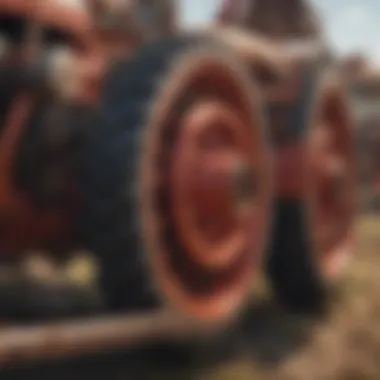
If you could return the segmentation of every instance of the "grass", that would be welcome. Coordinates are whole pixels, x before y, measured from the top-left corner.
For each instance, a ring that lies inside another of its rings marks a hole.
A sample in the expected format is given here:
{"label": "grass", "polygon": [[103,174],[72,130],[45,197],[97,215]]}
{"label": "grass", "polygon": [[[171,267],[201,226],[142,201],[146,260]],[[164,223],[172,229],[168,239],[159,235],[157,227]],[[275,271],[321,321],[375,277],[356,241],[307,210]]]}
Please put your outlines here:
{"label": "grass", "polygon": [[[202,365],[196,365],[189,371],[170,372],[173,379],[214,380],[380,380],[380,372],[380,220],[379,216],[367,216],[359,219],[358,226],[357,256],[331,300],[330,310],[323,318],[313,319],[291,315],[277,309],[267,300],[268,293],[260,289],[260,299],[256,308],[250,315],[244,330],[241,334],[237,333],[238,347],[232,354],[207,364],[207,360],[201,360]],[[159,372],[155,371],[154,379],[159,379]]]}
{"label": "grass", "polygon": [[[380,217],[366,216],[358,221],[357,257],[350,267],[337,290],[331,297],[328,313],[322,317],[305,317],[289,314],[274,305],[264,280],[260,283],[255,296],[255,302],[241,321],[241,325],[229,332],[211,345],[198,346],[196,350],[192,349],[192,355],[182,354],[177,347],[162,347],[138,353],[123,354],[101,359],[89,360],[49,367],[47,363],[33,373],[26,367],[20,377],[14,377],[14,372],[8,377],[2,372],[0,376],[1,380],[30,378],[64,380],[102,380],[106,379],[115,380],[307,380],[380,380],[380,374]],[[69,272],[74,272],[73,281],[84,274],[83,261],[78,261],[73,264]]]}

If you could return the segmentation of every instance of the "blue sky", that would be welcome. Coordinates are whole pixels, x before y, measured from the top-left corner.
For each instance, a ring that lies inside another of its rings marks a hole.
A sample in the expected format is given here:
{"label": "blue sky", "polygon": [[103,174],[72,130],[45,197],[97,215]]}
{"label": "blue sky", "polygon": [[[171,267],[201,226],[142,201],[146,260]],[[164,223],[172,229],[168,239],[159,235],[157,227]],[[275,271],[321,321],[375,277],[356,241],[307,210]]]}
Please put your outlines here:
{"label": "blue sky", "polygon": [[[343,54],[353,51],[358,51],[366,54],[378,64],[380,64],[380,0],[310,0],[322,16],[326,32],[331,44],[339,52]],[[181,8],[181,16],[183,24],[188,25],[192,25],[206,22],[212,18],[221,0],[180,0]]]}

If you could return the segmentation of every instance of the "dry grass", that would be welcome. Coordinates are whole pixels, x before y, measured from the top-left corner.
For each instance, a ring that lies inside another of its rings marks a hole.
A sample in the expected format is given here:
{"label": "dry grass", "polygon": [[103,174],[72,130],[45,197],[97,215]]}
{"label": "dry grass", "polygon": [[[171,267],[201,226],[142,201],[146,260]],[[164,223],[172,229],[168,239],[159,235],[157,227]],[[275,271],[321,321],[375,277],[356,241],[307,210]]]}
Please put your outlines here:
{"label": "dry grass", "polygon": [[1,380],[30,378],[64,380],[101,380],[105,379],[116,380],[134,379],[139,380],[380,380],[380,272],[380,217],[363,217],[358,224],[358,257],[348,270],[347,274],[332,297],[328,313],[322,317],[305,317],[288,314],[274,305],[269,295],[264,281],[257,294],[256,302],[244,318],[240,326],[210,346],[197,347],[196,355],[181,355],[177,348],[169,347],[151,350],[147,353],[133,353],[116,357],[91,360],[81,363],[62,363],[49,369],[46,363],[32,373],[27,367],[18,378],[12,373],[9,378],[2,372],[0,376]]}
{"label": "dry grass", "polygon": [[[250,366],[235,364],[236,375],[230,375],[227,379],[255,379],[312,380],[371,380],[380,379],[380,277],[379,269],[380,265],[380,217],[365,217],[358,224],[358,256],[356,260],[351,266],[331,304],[330,314],[323,320],[317,321],[310,332],[309,341],[294,353],[262,373],[257,373],[257,368],[261,368],[260,363],[251,361]],[[221,380],[226,378],[221,370],[220,375],[216,372],[208,379]],[[225,366],[226,373],[231,372],[231,366]]]}
{"label": "dry grass", "polygon": [[[332,298],[329,313],[322,318],[313,319],[286,314],[265,302],[266,295],[262,292],[263,300],[247,318],[243,333],[235,339],[239,342],[231,355],[207,364],[202,353],[199,368],[192,368],[191,373],[183,371],[175,373],[171,372],[171,378],[179,380],[183,379],[202,380],[373,380],[380,380],[380,217],[370,216],[361,219],[358,224],[358,256]],[[159,379],[159,370],[151,379]],[[169,379],[166,371],[162,378]]]}

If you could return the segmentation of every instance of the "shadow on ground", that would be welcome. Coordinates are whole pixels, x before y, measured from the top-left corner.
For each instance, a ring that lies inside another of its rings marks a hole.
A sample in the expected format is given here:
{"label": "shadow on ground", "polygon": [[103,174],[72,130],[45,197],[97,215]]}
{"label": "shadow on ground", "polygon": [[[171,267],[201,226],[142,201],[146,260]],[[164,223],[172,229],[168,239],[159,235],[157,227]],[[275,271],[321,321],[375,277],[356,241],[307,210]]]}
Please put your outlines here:
{"label": "shadow on ground", "polygon": [[45,363],[0,371],[0,380],[106,380],[267,380],[346,380],[350,379],[373,380],[380,380],[380,298],[378,294],[380,279],[378,272],[380,261],[380,217],[368,217],[359,223],[358,258],[352,266],[335,296],[331,297],[331,306],[325,316],[302,316],[289,314],[274,304],[268,292],[264,290],[262,295],[255,297],[256,301],[242,317],[240,323],[212,341],[189,345],[163,344],[126,353],[112,353],[57,363]]}
{"label": "shadow on ground", "polygon": [[182,344],[164,343],[146,348],[123,353],[116,352],[67,361],[49,362],[4,369],[0,372],[1,380],[46,380],[98,380],[130,379],[134,380],[161,379],[194,379],[200,369],[216,366],[229,360],[233,357],[245,357],[272,367],[284,360],[302,347],[307,340],[313,322],[311,318],[298,316],[287,313],[275,305],[267,299],[257,300],[242,317],[240,323],[212,340],[194,344]]}

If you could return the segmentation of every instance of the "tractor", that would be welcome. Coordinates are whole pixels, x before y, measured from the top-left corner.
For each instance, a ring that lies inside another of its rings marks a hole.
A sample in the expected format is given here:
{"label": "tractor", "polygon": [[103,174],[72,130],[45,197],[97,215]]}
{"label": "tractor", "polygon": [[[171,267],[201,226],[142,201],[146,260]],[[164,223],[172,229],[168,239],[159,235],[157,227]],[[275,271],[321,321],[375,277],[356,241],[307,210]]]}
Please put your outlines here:
{"label": "tractor", "polygon": [[[0,153],[0,248],[2,264],[21,269],[27,251],[44,250],[63,262],[68,250],[85,249],[93,253],[100,267],[97,281],[108,313],[147,311],[164,306],[203,323],[216,325],[237,315],[249,298],[256,274],[263,270],[268,273],[275,295],[290,308],[301,309],[322,305],[331,285],[339,278],[352,255],[356,200],[353,124],[344,86],[333,65],[326,57],[326,50],[304,3],[299,0],[287,0],[286,18],[274,1],[257,1],[239,16],[237,0],[226,5],[211,25],[195,31],[179,31],[175,22],[174,3],[169,1],[0,0],[0,118],[1,122]],[[40,318],[42,311],[20,310],[26,301],[18,292],[16,316]],[[54,300],[64,296],[53,293]]]}

